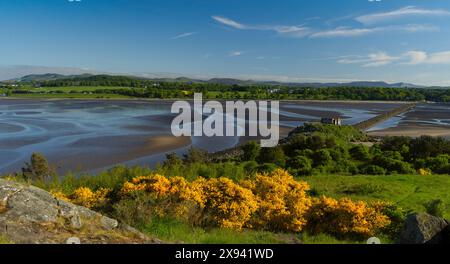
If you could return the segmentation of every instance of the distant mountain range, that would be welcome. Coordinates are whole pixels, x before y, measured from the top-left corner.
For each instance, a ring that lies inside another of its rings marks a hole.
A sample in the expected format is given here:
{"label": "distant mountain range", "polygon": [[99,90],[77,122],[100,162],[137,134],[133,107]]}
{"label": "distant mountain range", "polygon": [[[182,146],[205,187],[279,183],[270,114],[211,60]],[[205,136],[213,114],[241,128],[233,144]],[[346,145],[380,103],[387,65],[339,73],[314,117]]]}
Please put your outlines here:
{"label": "distant mountain range", "polygon": [[[407,83],[399,82],[401,83],[390,83],[379,81],[364,81],[340,83],[336,82],[322,83],[317,82],[309,83],[302,83],[290,82],[286,83],[274,81],[265,81],[243,80],[231,78],[214,78],[207,80],[195,79],[186,77],[170,78],[148,78],[136,76],[130,76],[126,75],[125,77],[134,79],[147,80],[158,82],[174,82],[197,83],[210,83],[230,85],[264,85],[281,86],[304,87],[338,87],[342,86],[353,87],[375,87],[398,88],[426,88],[423,86]],[[91,78],[96,76],[109,77],[116,77],[119,75],[97,75],[88,73],[76,75],[68,75],[53,73],[48,73],[44,74],[33,74],[9,80],[11,82],[38,82],[55,80],[70,79],[82,80]]]}

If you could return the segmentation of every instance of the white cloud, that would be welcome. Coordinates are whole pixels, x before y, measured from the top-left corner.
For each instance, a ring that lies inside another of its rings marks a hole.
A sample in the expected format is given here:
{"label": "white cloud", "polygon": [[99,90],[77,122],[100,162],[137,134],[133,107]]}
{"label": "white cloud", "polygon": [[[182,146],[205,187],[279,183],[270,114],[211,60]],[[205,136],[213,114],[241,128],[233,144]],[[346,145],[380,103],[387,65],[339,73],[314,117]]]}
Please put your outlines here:
{"label": "white cloud", "polygon": [[374,53],[368,54],[369,55],[363,57],[359,56],[354,56],[338,60],[338,63],[343,64],[360,64],[364,67],[377,67],[387,65],[399,60],[399,57],[395,57],[391,56],[384,52],[376,52],[378,53]]}
{"label": "white cloud", "polygon": [[429,53],[422,51],[411,51],[404,53],[404,57],[408,59],[405,63],[405,64],[414,65],[424,64],[435,65],[442,65],[449,64],[450,66],[450,51],[446,51],[433,53]]}
{"label": "white cloud", "polygon": [[248,28],[244,25],[232,20],[225,17],[219,16],[212,16],[213,19],[222,24],[238,29],[246,29]]}
{"label": "white cloud", "polygon": [[357,21],[366,24],[372,24],[404,18],[408,17],[427,16],[450,16],[450,11],[445,10],[441,9],[423,9],[412,6],[408,6],[397,10],[386,12],[370,14],[360,16],[355,18]]}
{"label": "white cloud", "polygon": [[302,25],[246,25],[225,17],[219,16],[211,16],[214,20],[222,24],[236,29],[243,30],[250,30],[269,31],[273,31],[281,35],[293,37],[304,37],[310,33],[310,29]]}
{"label": "white cloud", "polygon": [[425,31],[438,31],[438,28],[428,25],[419,25],[411,24],[413,25],[391,26],[382,27],[364,28],[357,28],[339,27],[335,29],[322,31],[317,32],[310,35],[311,38],[325,38],[346,37],[355,37],[377,33],[379,33],[395,31],[411,33]]}
{"label": "white cloud", "polygon": [[446,51],[433,53],[428,53],[424,51],[409,51],[404,53],[397,56],[392,56],[384,52],[371,53],[365,56],[350,56],[339,59],[337,62],[341,64],[358,64],[364,67],[376,67],[383,66],[391,64],[406,65],[450,65],[450,51]]}
{"label": "white cloud", "polygon": [[405,64],[415,65],[420,64],[426,61],[428,56],[426,52],[422,51],[410,51],[403,54],[404,56],[409,58],[409,61],[405,62]]}
{"label": "white cloud", "polygon": [[308,27],[301,25],[246,25],[225,17],[217,16],[212,16],[213,19],[222,24],[240,30],[250,30],[273,31],[280,35],[289,37],[300,38],[306,37],[315,38],[325,38],[348,37],[355,37],[377,33],[384,32],[395,31],[411,33],[425,31],[439,31],[435,26],[427,25],[414,24],[391,26],[358,28],[340,27],[329,30],[314,30]]}
{"label": "white cloud", "polygon": [[358,36],[365,35],[376,32],[377,30],[378,29],[362,28],[355,28],[339,27],[339,28],[317,32],[310,35],[311,38],[323,38],[344,37],[354,37]]}
{"label": "white cloud", "polygon": [[172,37],[172,39],[177,39],[184,38],[197,34],[197,32],[188,32],[186,33],[180,34],[176,36]]}
{"label": "white cloud", "polygon": [[231,57],[235,57],[243,55],[245,53],[242,51],[232,51],[228,53],[228,56]]}

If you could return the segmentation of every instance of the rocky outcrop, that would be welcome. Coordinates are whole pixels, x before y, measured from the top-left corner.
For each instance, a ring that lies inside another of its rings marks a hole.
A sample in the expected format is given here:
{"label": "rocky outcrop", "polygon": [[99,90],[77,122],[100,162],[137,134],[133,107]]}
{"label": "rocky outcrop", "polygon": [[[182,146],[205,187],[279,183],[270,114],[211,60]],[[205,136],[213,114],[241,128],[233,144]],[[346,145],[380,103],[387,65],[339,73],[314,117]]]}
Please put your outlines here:
{"label": "rocky outcrop", "polygon": [[78,206],[58,199],[54,197],[49,193],[36,187],[30,186],[20,183],[0,179],[0,236],[5,238],[12,243],[29,244],[42,244],[67,243],[68,238],[75,238],[84,244],[106,244],[110,243],[114,244],[127,243],[160,243],[159,240],[149,238],[131,227],[121,224],[115,220],[83,207]]}
{"label": "rocky outcrop", "polygon": [[445,220],[441,218],[430,215],[426,213],[418,213],[407,216],[405,225],[405,229],[401,235],[399,242],[401,244],[448,244],[449,242],[450,228],[449,223]]}

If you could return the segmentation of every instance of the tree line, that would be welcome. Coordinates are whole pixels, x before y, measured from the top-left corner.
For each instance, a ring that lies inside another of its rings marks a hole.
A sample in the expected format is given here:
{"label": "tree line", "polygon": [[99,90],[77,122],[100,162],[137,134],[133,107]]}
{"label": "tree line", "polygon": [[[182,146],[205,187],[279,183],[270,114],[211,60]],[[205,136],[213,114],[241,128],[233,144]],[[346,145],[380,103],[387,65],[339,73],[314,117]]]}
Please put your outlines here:
{"label": "tree line", "polygon": [[[403,101],[421,101],[450,102],[450,89],[428,88],[397,88],[375,87],[355,87],[351,86],[331,87],[312,87],[265,84],[248,84],[244,82],[241,84],[230,84],[199,81],[195,81],[187,79],[146,79],[124,76],[95,75],[93,76],[88,76],[33,82],[28,83],[35,87],[85,87],[87,86],[100,88],[93,93],[109,93],[144,98],[174,98],[191,97],[194,92],[203,92],[204,98],[213,99],[264,99],[291,100],[295,99],[302,100],[379,100],[390,101],[394,100]],[[32,90],[16,90],[16,93],[34,92]],[[116,89],[101,89],[101,87],[120,87]]]}

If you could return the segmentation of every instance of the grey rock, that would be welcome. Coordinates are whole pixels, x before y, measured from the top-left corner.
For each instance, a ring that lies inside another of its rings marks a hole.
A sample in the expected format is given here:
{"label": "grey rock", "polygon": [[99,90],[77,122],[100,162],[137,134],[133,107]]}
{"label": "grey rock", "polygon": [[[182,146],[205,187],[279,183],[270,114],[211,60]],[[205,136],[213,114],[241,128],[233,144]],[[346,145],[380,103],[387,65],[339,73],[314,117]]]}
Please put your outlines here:
{"label": "grey rock", "polygon": [[430,215],[426,213],[418,213],[407,216],[405,225],[405,229],[401,235],[398,242],[401,244],[439,244],[444,243],[443,231],[447,229],[449,225],[447,221],[441,218]]}
{"label": "grey rock", "polygon": [[117,220],[109,218],[105,216],[102,216],[100,221],[105,229],[109,230],[117,228],[119,224]]}
{"label": "grey rock", "polygon": [[10,242],[21,244],[65,244],[68,238],[77,237],[85,244],[110,243],[116,244],[129,243],[158,243],[158,241],[150,238],[132,228],[122,224],[119,225],[118,221],[102,215],[87,208],[79,206],[57,199],[47,192],[41,189],[21,183],[0,179],[0,235],[5,236]]}
{"label": "grey rock", "polygon": [[72,228],[76,229],[80,229],[84,226],[83,225],[82,221],[78,213],[76,211],[70,218],[70,223]]}

